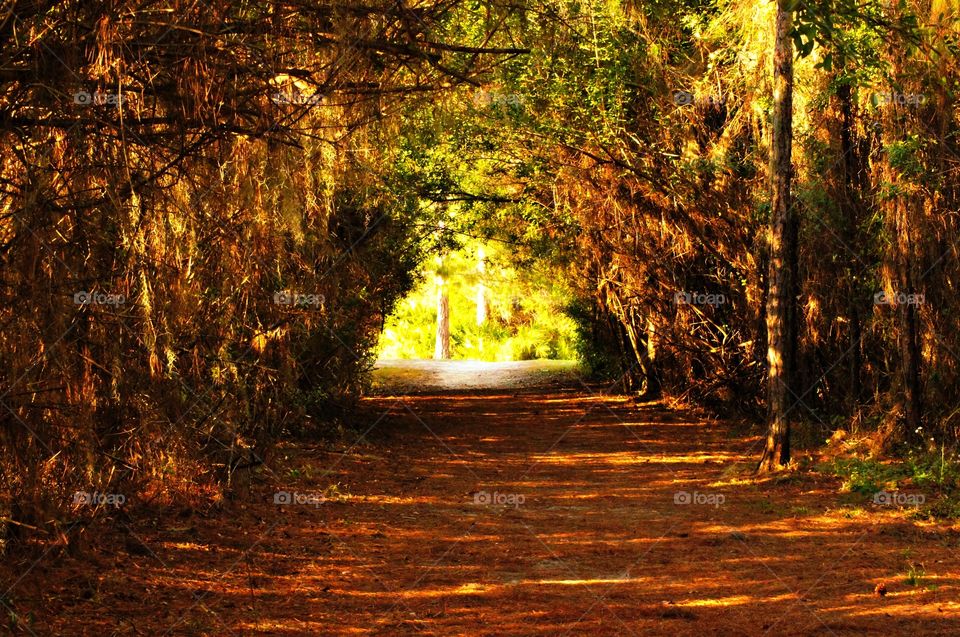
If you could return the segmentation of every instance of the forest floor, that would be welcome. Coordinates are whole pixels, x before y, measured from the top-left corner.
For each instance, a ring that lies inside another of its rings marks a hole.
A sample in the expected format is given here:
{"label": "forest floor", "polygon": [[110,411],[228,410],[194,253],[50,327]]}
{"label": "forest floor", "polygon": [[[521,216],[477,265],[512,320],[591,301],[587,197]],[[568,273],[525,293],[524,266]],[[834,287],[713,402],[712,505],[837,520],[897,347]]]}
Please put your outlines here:
{"label": "forest floor", "polygon": [[[582,635],[960,635],[960,528],[910,520],[909,510],[881,507],[838,493],[839,480],[806,469],[759,481],[747,472],[759,453],[760,437],[744,425],[654,403],[640,404],[572,380],[569,368],[561,368],[509,387],[392,394],[397,388],[381,382],[380,395],[366,399],[352,439],[341,443],[287,444],[246,482],[241,495],[211,511],[138,511],[88,541],[80,552],[48,549],[0,568],[0,601],[19,618],[0,629],[34,635]],[[486,385],[497,386],[497,366],[481,370]]]}

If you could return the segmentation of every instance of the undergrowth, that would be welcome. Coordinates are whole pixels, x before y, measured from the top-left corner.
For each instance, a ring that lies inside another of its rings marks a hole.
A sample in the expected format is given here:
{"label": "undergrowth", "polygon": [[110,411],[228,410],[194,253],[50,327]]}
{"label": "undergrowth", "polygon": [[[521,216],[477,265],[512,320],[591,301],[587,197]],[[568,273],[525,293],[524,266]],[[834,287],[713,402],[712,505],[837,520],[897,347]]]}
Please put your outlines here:
{"label": "undergrowth", "polygon": [[917,496],[920,501],[911,514],[914,519],[926,519],[943,520],[960,519],[960,458],[956,452],[942,448],[938,450],[911,450],[901,459],[883,459],[873,456],[863,456],[837,457],[821,463],[817,467],[821,472],[842,478],[841,491],[871,498],[882,492],[891,492],[906,489]]}

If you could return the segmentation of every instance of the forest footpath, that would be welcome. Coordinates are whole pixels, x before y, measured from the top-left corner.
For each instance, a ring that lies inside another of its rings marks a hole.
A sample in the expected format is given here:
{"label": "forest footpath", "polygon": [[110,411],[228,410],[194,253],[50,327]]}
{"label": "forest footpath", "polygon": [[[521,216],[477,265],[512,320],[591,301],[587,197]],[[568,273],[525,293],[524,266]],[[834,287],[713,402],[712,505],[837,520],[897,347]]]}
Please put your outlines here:
{"label": "forest footpath", "polygon": [[73,553],[49,550],[3,567],[0,594],[21,620],[16,634],[55,635],[699,635],[943,635],[960,633],[960,531],[910,520],[907,511],[854,501],[838,492],[838,480],[805,470],[759,481],[748,474],[762,441],[739,425],[654,403],[641,404],[574,381],[565,372],[517,387],[369,397],[344,443],[289,444],[249,477],[242,494],[213,511],[185,509],[118,519],[117,532],[89,533],[87,545]]}

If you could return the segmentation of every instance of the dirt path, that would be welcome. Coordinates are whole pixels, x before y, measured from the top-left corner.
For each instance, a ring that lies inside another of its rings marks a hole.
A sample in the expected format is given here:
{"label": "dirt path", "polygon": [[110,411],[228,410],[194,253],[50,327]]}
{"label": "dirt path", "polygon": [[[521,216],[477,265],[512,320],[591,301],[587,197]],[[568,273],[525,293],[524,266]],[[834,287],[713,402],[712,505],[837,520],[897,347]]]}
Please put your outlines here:
{"label": "dirt path", "polygon": [[577,361],[532,360],[493,363],[461,360],[379,360],[373,372],[374,389],[381,394],[405,395],[486,389],[520,389],[526,387],[545,387],[564,385],[578,385]]}
{"label": "dirt path", "polygon": [[[13,590],[5,597],[18,612],[35,614],[32,631],[38,635],[663,635],[960,635],[960,534],[954,529],[916,524],[896,510],[840,503],[835,482],[803,473],[777,483],[735,477],[735,464],[756,457],[757,438],[730,434],[733,427],[653,404],[638,405],[584,387],[553,387],[368,398],[363,417],[353,424],[366,435],[355,445],[292,446],[283,450],[244,495],[217,513],[169,512],[155,521],[123,521],[129,533],[103,539],[82,556],[50,555],[24,562],[10,577]],[[913,586],[903,579],[909,564],[923,564],[924,574]],[[274,505],[277,491],[288,492],[293,504]],[[888,584],[885,598],[873,593],[880,582]]]}

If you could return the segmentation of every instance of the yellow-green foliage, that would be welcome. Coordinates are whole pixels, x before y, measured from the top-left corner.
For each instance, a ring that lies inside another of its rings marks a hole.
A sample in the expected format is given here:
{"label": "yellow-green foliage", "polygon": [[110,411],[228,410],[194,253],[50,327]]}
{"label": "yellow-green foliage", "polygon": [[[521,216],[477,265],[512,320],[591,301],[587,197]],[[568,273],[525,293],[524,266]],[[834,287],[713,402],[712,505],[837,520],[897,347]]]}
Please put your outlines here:
{"label": "yellow-green foliage", "polygon": [[[463,247],[444,256],[441,264],[433,263],[418,286],[396,309],[387,322],[381,340],[380,358],[431,358],[434,352],[438,295],[442,286],[447,291],[450,306],[452,358],[497,361],[575,358],[575,325],[565,312],[570,292],[563,284],[536,271],[519,270],[505,261],[508,255],[503,247],[471,240]],[[481,324],[477,324],[478,288],[483,287],[487,305],[486,320]],[[478,269],[480,248],[486,256],[482,273]]]}

